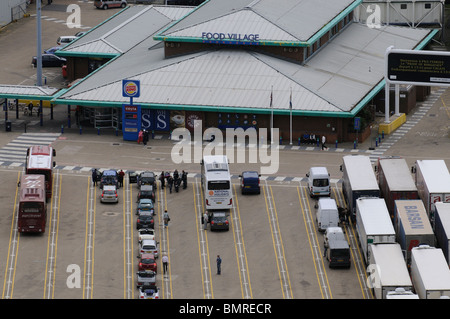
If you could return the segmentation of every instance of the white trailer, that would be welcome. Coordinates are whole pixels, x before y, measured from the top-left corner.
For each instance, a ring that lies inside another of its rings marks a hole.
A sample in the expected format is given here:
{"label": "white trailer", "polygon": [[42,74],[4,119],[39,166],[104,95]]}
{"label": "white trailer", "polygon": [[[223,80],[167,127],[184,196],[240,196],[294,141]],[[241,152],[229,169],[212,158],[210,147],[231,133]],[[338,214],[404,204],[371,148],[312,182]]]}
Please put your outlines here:
{"label": "white trailer", "polygon": [[419,296],[420,299],[436,299],[450,297],[450,271],[441,249],[422,244],[421,246],[413,248],[411,252],[411,276],[415,291]]}
{"label": "white trailer", "polygon": [[386,299],[387,293],[391,291],[395,291],[398,288],[402,288],[406,291],[413,291],[413,286],[400,245],[396,243],[386,244],[369,245],[369,265],[368,269],[372,272],[370,275],[373,290],[376,298],[379,299]]}
{"label": "white trailer", "polygon": [[434,204],[433,213],[435,217],[434,226],[434,233],[436,237],[438,247],[441,248],[448,264],[450,265],[450,203],[438,202]]}
{"label": "white trailer", "polygon": [[433,224],[434,217],[431,212],[431,205],[436,202],[450,202],[450,174],[444,160],[417,160],[415,168],[415,181],[419,193],[419,197],[423,200],[426,210],[430,219]]}
{"label": "white trailer", "polygon": [[347,203],[349,211],[354,218],[356,211],[356,202],[357,198],[370,196],[371,197],[380,197],[380,191],[378,183],[369,157],[361,155],[348,155],[343,157],[343,164],[340,169],[343,173],[343,193]]}
{"label": "white trailer", "polygon": [[369,245],[372,244],[381,244],[396,243],[396,236],[394,228],[384,199],[380,198],[363,197],[356,200],[356,228],[360,243],[366,263],[368,263]]}

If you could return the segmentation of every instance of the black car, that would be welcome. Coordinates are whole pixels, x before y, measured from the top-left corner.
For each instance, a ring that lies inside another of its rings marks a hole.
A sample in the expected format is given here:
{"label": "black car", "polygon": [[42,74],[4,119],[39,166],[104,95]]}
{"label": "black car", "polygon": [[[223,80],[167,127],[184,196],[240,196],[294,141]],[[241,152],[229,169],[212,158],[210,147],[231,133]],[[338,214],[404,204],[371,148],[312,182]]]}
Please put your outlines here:
{"label": "black car", "polygon": [[[66,59],[62,57],[59,57],[53,54],[42,54],[42,67],[60,67],[66,64]],[[35,55],[32,60],[32,63],[35,68],[37,65],[37,58]]]}
{"label": "black car", "polygon": [[141,200],[139,199],[144,199],[144,198],[153,200],[154,202],[155,198],[155,191],[153,186],[151,185],[142,185],[140,188],[140,189],[137,196],[137,201]]}
{"label": "black car", "polygon": [[137,183],[137,180],[138,176],[136,172],[134,171],[129,171],[127,172],[129,179],[129,183]]}
{"label": "black car", "polygon": [[227,218],[227,213],[224,211],[216,211],[218,212],[213,212],[211,213],[209,218],[210,226],[211,231],[216,230],[229,230],[229,222]]}
{"label": "black car", "polygon": [[153,229],[154,227],[154,223],[153,212],[145,211],[140,211],[136,222],[136,229],[146,228],[150,228]]}
{"label": "black car", "polygon": [[152,185],[156,190],[156,175],[152,172],[147,171],[140,173],[138,179],[138,185],[139,187],[143,185]]}

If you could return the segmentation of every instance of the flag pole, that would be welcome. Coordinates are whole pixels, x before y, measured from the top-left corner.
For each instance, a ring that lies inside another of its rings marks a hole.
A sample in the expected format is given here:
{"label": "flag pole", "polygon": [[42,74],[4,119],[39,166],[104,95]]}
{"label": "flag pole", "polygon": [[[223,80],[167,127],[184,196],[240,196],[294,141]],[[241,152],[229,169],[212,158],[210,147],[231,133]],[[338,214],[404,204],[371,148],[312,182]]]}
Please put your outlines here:
{"label": "flag pole", "polygon": [[291,87],[290,98],[290,105],[289,103],[290,111],[290,145],[292,145],[292,89]]}
{"label": "flag pole", "polygon": [[271,119],[270,124],[271,130],[270,128],[271,140],[271,144],[273,144],[274,143],[273,138],[273,86],[272,84],[271,91],[270,101],[271,115]]}

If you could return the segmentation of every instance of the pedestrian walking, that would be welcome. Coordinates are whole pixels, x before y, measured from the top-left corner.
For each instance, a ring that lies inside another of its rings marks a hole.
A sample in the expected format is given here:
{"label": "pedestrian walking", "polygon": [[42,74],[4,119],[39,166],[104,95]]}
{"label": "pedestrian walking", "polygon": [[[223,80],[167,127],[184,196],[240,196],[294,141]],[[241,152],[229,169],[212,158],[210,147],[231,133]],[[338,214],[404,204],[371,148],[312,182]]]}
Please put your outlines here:
{"label": "pedestrian walking", "polygon": [[124,170],[120,170],[118,174],[118,181],[119,187],[123,187],[123,182],[125,174],[123,171]]}
{"label": "pedestrian walking", "polygon": [[325,145],[326,139],[326,138],[323,134],[322,139],[322,149],[323,151],[325,147],[327,149],[329,148]]}
{"label": "pedestrian walking", "polygon": [[159,178],[161,183],[161,189],[164,189],[165,185],[165,175],[163,170]]}
{"label": "pedestrian walking", "polygon": [[164,226],[167,227],[168,227],[168,224],[170,220],[169,214],[168,213],[166,209],[163,216],[164,222]]}
{"label": "pedestrian walking", "polygon": [[167,182],[168,182],[169,189],[170,193],[172,193],[173,181],[174,183],[172,176],[169,175]]}
{"label": "pedestrian walking", "polygon": [[208,214],[206,212],[203,214],[203,218],[204,230],[208,229],[207,228],[208,220]]}
{"label": "pedestrian walking", "polygon": [[149,134],[147,130],[144,130],[143,135],[143,142],[144,146],[146,146],[149,139]]}
{"label": "pedestrian walking", "polygon": [[163,274],[167,274],[166,273],[168,270],[168,257],[169,256],[165,255],[162,257],[163,269]]}
{"label": "pedestrian walking", "polygon": [[217,266],[217,274],[220,275],[221,273],[221,268],[222,258],[221,260],[220,255],[217,255],[217,260],[216,258]]}
{"label": "pedestrian walking", "polygon": [[176,168],[173,174],[174,181],[175,179],[176,181],[179,177],[179,174]]}

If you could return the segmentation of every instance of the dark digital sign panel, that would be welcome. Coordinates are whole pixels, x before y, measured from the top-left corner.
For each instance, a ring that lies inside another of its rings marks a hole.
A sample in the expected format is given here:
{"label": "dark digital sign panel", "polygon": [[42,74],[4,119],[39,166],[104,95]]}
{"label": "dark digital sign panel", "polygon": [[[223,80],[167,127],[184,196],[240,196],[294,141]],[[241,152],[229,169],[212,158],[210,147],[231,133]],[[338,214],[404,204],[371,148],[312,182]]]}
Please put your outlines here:
{"label": "dark digital sign panel", "polygon": [[392,50],[387,53],[387,78],[390,83],[410,83],[426,85],[446,85],[444,86],[450,85],[450,56],[448,52],[432,51],[420,51]]}

